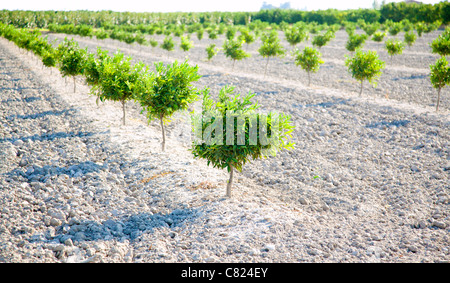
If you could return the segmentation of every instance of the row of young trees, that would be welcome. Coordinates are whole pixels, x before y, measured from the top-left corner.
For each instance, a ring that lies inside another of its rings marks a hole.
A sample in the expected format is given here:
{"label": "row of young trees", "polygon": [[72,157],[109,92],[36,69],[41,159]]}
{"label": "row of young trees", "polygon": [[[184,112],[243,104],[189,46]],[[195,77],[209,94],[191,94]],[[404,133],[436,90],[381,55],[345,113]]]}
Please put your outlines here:
{"label": "row of young trees", "polygon": [[[251,92],[243,97],[239,94],[234,94],[234,87],[226,86],[220,91],[218,102],[212,99],[208,88],[198,89],[193,84],[202,77],[198,74],[198,66],[190,66],[187,61],[165,65],[161,62],[154,64],[155,71],[151,71],[150,67],[141,62],[133,64],[131,58],[118,51],[111,56],[99,47],[95,54],[79,47],[76,41],[66,39],[55,48],[36,32],[31,32],[0,23],[0,35],[14,42],[20,47],[32,52],[41,58],[44,64],[44,54],[54,54],[54,61],[46,66],[58,68],[63,76],[83,76],[90,87],[90,92],[103,101],[108,100],[122,103],[123,123],[125,125],[125,105],[127,101],[134,101],[140,104],[149,122],[155,119],[160,121],[162,133],[162,151],[164,151],[166,139],[164,125],[171,116],[178,111],[187,110],[188,106],[202,96],[202,107],[201,116],[193,115],[195,122],[194,127],[201,129],[200,141],[195,139],[190,150],[196,158],[202,158],[215,167],[227,169],[230,175],[227,187],[227,196],[231,196],[231,192],[234,170],[241,171],[244,165],[249,161],[271,155],[275,156],[278,151],[293,148],[293,143],[289,141],[293,128],[289,116],[272,112],[265,114],[256,112],[258,105],[250,100],[255,96]],[[261,135],[271,136],[272,143],[264,143]],[[231,118],[231,123],[218,124],[218,120],[228,122]],[[257,132],[256,140],[253,137],[252,130]],[[209,133],[209,140],[203,133]],[[254,120],[258,127],[253,127]],[[207,132],[212,127],[216,130]],[[74,79],[74,92],[76,92]]]}
{"label": "row of young trees", "polygon": [[[433,30],[438,27],[430,24],[425,27],[422,23],[411,25],[409,21],[403,21],[398,23],[387,21],[383,27],[377,23],[368,24],[360,20],[357,24],[365,33],[355,33],[356,25],[348,25],[345,29],[349,36],[345,48],[352,53],[361,48],[370,35],[374,41],[381,42],[387,34],[397,35],[399,31],[404,31],[404,39],[393,38],[385,41],[385,47],[387,52],[391,57],[401,54],[406,46],[411,47],[420,36]],[[245,27],[238,27],[230,26],[223,32],[226,38],[222,48],[224,55],[233,61],[233,70],[236,62],[251,56],[243,48],[244,43],[248,45],[252,44],[259,35],[261,42],[258,52],[263,58],[267,58],[264,71],[264,77],[266,75],[270,58],[279,56],[284,57],[288,51],[283,48],[278,36],[278,31],[270,29],[265,31],[251,30]],[[291,52],[296,65],[300,67],[307,72],[309,86],[311,82],[311,74],[318,71],[322,62],[319,50],[334,38],[334,34],[338,30],[339,26],[325,26],[326,29],[312,37],[312,47],[307,47],[301,52],[295,48],[300,43],[308,39],[311,32],[318,33],[312,30],[310,25],[301,22],[285,28],[284,35],[286,40],[292,48]],[[345,62],[350,72],[361,84],[361,94],[363,87],[363,82],[366,80],[375,85],[377,77],[381,74],[381,70],[384,66],[384,62],[379,62],[375,52],[360,52],[355,53],[354,61]],[[167,35],[161,44],[161,48],[171,51],[175,49],[175,43],[171,35]],[[193,45],[188,36],[181,35],[180,47],[187,52]],[[207,59],[211,60],[219,51],[214,43],[206,47]],[[448,32],[444,32],[439,41],[440,47],[436,47],[438,41],[433,42],[433,52],[438,53],[435,49],[442,49],[449,45],[444,39]],[[441,90],[445,85],[438,86],[434,83],[437,71],[432,71],[432,85],[438,89],[437,111],[439,106]],[[360,74],[356,74],[354,70],[358,64],[365,67],[366,76],[363,80]],[[210,38],[217,38],[217,33],[212,33],[209,29]],[[197,36],[200,41],[204,31],[197,32]]]}

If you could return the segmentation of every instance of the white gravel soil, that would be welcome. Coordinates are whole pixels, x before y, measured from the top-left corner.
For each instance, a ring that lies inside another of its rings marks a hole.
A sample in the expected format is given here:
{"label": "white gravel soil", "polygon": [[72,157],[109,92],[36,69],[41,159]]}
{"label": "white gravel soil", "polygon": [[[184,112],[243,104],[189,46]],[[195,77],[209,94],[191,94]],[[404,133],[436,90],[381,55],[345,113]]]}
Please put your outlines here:
{"label": "white gravel soil", "polygon": [[[71,78],[66,83],[57,70],[44,69],[39,60],[4,39],[0,39],[0,262],[450,262],[450,198],[450,100],[447,89],[443,91],[440,112],[435,113],[436,91],[430,86],[428,65],[435,61],[427,45],[438,33],[423,35],[413,48],[389,62],[377,88],[366,85],[362,97],[358,96],[358,86],[343,67],[346,33],[340,30],[330,45],[323,48],[325,64],[319,73],[313,75],[313,87],[307,88],[307,76],[293,64],[290,57],[271,59],[267,78],[263,77],[265,60],[257,54],[258,42],[248,46],[253,57],[237,63],[233,71],[231,62],[220,53],[210,62],[204,62],[206,44],[214,41],[219,47],[223,40],[193,39],[195,46],[188,54],[178,49],[170,53],[157,48],[118,45],[125,53],[148,64],[158,61],[183,60],[187,54],[191,63],[199,66],[202,77],[196,86],[208,86],[215,95],[225,84],[233,84],[240,93],[254,92],[262,110],[274,110],[290,114],[296,127],[293,138],[295,150],[282,152],[276,157],[252,162],[236,175],[232,198],[224,197],[228,172],[207,166],[204,160],[195,160],[189,151],[191,132],[187,113],[178,113],[168,125],[166,152],[160,150],[161,132],[157,120],[148,124],[139,107],[132,102],[127,103],[127,125],[122,125],[121,105],[109,102],[97,104],[81,78],[77,78],[77,90],[74,94]],[[97,45],[112,51],[118,46],[113,41],[74,37],[94,52]],[[377,48],[383,57],[382,44],[368,43],[366,48]],[[49,35],[49,39],[62,39],[65,35]]]}

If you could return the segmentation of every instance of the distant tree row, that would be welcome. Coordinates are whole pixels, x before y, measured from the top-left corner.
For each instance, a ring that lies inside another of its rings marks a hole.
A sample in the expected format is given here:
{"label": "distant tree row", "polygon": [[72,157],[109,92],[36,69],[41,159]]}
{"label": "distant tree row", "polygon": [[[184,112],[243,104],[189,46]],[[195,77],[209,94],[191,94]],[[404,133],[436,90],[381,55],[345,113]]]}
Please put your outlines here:
{"label": "distant tree row", "polygon": [[363,20],[367,23],[383,23],[387,21],[399,22],[403,20],[407,20],[413,23],[421,22],[428,23],[440,22],[447,25],[450,21],[450,4],[447,0],[436,4],[390,3],[383,5],[379,10],[373,9],[367,9],[347,10],[343,11],[332,9],[313,11],[304,11],[289,9],[281,9],[263,10],[256,12],[201,12],[197,13],[187,12],[165,13],[152,13],[148,12],[142,13],[105,11],[40,11],[0,10],[0,21],[7,24],[12,24],[17,27],[24,28],[47,28],[49,24],[56,24],[60,25],[67,24],[81,25],[82,24],[91,26],[95,28],[106,28],[119,25],[146,25],[156,23],[163,25],[219,24],[236,25],[248,25],[253,22],[258,21],[269,24],[292,24],[300,21],[308,23],[326,24],[331,25]]}

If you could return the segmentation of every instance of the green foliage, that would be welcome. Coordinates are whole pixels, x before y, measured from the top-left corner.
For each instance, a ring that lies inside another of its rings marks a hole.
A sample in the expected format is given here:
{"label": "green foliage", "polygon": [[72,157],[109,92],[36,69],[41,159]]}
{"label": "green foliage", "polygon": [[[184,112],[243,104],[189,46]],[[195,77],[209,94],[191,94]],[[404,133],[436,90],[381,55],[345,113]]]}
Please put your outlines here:
{"label": "green foliage", "polygon": [[213,28],[208,28],[207,31],[209,39],[217,39],[218,37],[217,31]]}
{"label": "green foliage", "polygon": [[348,40],[346,44],[346,48],[348,51],[353,52],[358,48],[362,47],[362,46],[368,37],[368,35],[366,34],[354,34],[350,36],[349,36]]}
{"label": "green foliage", "polygon": [[236,27],[232,26],[228,26],[226,30],[226,31],[225,35],[228,40],[230,40],[234,38],[237,31]]}
{"label": "green foliage", "polygon": [[430,65],[431,75],[430,74],[430,79],[432,86],[438,90],[438,98],[437,102],[436,111],[440,110],[439,109],[439,106],[441,89],[450,84],[450,68],[449,64],[447,60],[443,55],[441,58],[437,59],[437,60],[434,65]]}
{"label": "green foliage", "polygon": [[228,57],[233,60],[233,70],[234,68],[234,64],[237,59],[239,61],[243,59],[250,57],[250,54],[244,51],[242,48],[243,41],[242,41],[238,39],[235,39],[231,40],[226,40],[223,45],[223,50],[226,57]]}
{"label": "green foliage", "polygon": [[180,47],[184,52],[185,50],[185,52],[190,50],[193,46],[193,41],[190,40],[189,37],[185,36],[181,36],[181,40]]}
{"label": "green foliage", "polygon": [[376,42],[382,42],[385,36],[386,36],[386,32],[384,32],[378,31],[380,32],[375,32],[372,37],[372,40]]}
{"label": "green foliage", "polygon": [[203,28],[199,28],[198,30],[197,28],[196,35],[198,40],[202,40],[204,35],[204,30]]}
{"label": "green foliage", "polygon": [[377,82],[376,81],[381,75],[381,71],[384,67],[384,62],[379,59],[377,53],[374,51],[367,51],[365,52],[359,49],[357,49],[353,57],[347,57],[345,63],[347,67],[353,78],[354,78],[361,83],[360,96],[362,93],[363,82],[366,80],[370,83],[376,86]]}
{"label": "green foliage", "polygon": [[272,31],[264,33],[261,37],[262,43],[262,44],[258,50],[259,54],[263,57],[268,59],[267,60],[264,76],[266,73],[268,64],[270,57],[283,56],[284,56],[286,51],[285,50],[282,46],[280,40],[279,40],[277,31]]}
{"label": "green foliage", "polygon": [[379,28],[379,24],[377,23],[373,23],[375,24],[367,24],[362,27],[362,28],[368,36],[372,36]]}
{"label": "green foliage", "polygon": [[140,45],[147,46],[149,43],[146,38],[142,33],[137,33],[135,36],[135,41]]}
{"label": "green foliage", "polygon": [[100,29],[99,29],[95,31],[94,32],[95,37],[100,40],[101,40],[105,39],[109,37],[109,33],[102,28]]}
{"label": "green foliage", "polygon": [[155,39],[151,38],[150,40],[149,38],[149,43],[153,48],[156,47],[157,47],[158,43]]}
{"label": "green foliage", "polygon": [[199,91],[191,84],[201,77],[198,73],[198,66],[190,66],[186,61],[180,65],[176,60],[173,64],[164,66],[163,62],[155,63],[156,74],[148,71],[148,68],[142,68],[142,72],[140,78],[134,85],[134,97],[140,104],[146,112],[147,120],[159,119],[161,124],[162,132],[162,150],[165,151],[165,139],[164,120],[171,117],[176,112],[182,110],[186,110],[189,104],[195,101]]}
{"label": "green foliage", "polygon": [[252,33],[251,33],[249,29],[245,28],[241,28],[240,30],[240,34],[238,38],[240,40],[244,41],[247,45],[247,46],[254,42],[255,40],[255,35]]}
{"label": "green foliage", "polygon": [[305,47],[302,53],[298,50],[297,49],[294,53],[295,63],[298,67],[299,66],[308,73],[308,82],[310,86],[310,73],[315,73],[319,71],[320,65],[324,63],[324,62],[321,58],[321,53],[317,50],[311,47]]}
{"label": "green foliage", "polygon": [[313,46],[317,46],[319,49],[324,46],[335,37],[334,33],[331,31],[327,31],[327,32],[323,34],[317,35],[314,37],[312,42]]}
{"label": "green foliage", "polygon": [[448,28],[431,43],[432,53],[438,54],[442,56],[445,56],[450,55],[450,28]]}
{"label": "green foliage", "polygon": [[138,81],[140,69],[131,65],[131,57],[125,57],[123,53],[119,52],[116,52],[113,57],[101,55],[101,68],[98,68],[99,76],[98,82],[99,86],[98,88],[99,92],[98,95],[101,101],[109,100],[112,101],[121,102],[123,110],[123,123],[125,126],[125,103],[133,98],[133,90],[134,84]]}
{"label": "green foliage", "polygon": [[391,24],[388,29],[389,34],[393,36],[397,35],[401,30],[402,32],[402,24],[400,23],[391,23]]}
{"label": "green foliage", "polygon": [[51,51],[45,51],[42,56],[42,61],[44,65],[44,66],[49,67],[55,67],[57,62],[56,53]]}
{"label": "green foliage", "polygon": [[350,22],[346,22],[344,25],[346,33],[350,36],[354,34],[356,29],[356,25],[355,24]]}
{"label": "green foliage", "polygon": [[173,39],[170,35],[165,37],[161,45],[161,48],[165,50],[169,51],[169,52],[174,50],[175,43],[174,43]]}
{"label": "green foliage", "polygon": [[426,28],[425,27],[425,23],[421,22],[419,22],[415,24],[415,29],[419,37],[421,37],[424,32]]}
{"label": "green foliage", "polygon": [[217,49],[215,44],[211,44],[206,47],[207,57],[208,61],[212,61],[210,60],[218,53],[218,49]]}
{"label": "green foliage", "polygon": [[289,44],[293,47],[305,40],[308,39],[308,35],[306,29],[303,27],[298,26],[295,26],[288,28],[284,31],[285,37]]}
{"label": "green foliage", "polygon": [[405,47],[403,42],[397,39],[388,39],[385,43],[385,47],[388,53],[391,57],[395,55],[399,55],[403,53],[404,47]]}
{"label": "green foliage", "polygon": [[412,31],[405,32],[404,37],[404,42],[410,47],[414,44],[417,38],[417,36],[414,31],[410,30]]}
{"label": "green foliage", "polygon": [[[234,170],[242,171],[244,165],[252,160],[276,155],[279,150],[293,148],[294,144],[288,141],[293,130],[289,116],[272,112],[265,114],[257,113],[258,105],[250,101],[255,94],[249,93],[243,97],[239,94],[233,96],[235,87],[225,86],[220,91],[217,103],[212,99],[207,89],[203,92],[202,115],[193,115],[194,133],[199,137],[199,129],[203,134],[199,140],[194,140],[191,150],[195,158],[201,158],[206,159],[208,164],[216,168],[227,169],[230,174],[230,179],[227,186],[227,196],[231,197],[231,190]],[[222,132],[207,133],[206,132],[213,127]],[[250,129],[255,129],[256,136],[252,136]],[[227,119],[232,122],[226,124]],[[221,120],[222,125],[216,123]],[[238,123],[239,119],[244,123]]]}
{"label": "green foliage", "polygon": [[72,39],[67,41],[67,37],[58,47],[59,63],[59,69],[63,77],[69,76],[73,77],[74,85],[74,92],[76,92],[76,87],[75,76],[80,75],[83,73],[86,60],[87,60],[87,48],[83,49],[79,48],[78,42]]}

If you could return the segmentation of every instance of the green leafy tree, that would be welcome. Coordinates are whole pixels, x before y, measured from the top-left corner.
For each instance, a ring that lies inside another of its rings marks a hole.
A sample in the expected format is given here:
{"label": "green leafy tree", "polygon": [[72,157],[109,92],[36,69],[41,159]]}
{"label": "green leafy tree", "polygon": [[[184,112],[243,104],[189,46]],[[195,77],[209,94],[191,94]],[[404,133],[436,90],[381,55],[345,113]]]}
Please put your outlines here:
{"label": "green leafy tree", "polygon": [[213,39],[213,40],[218,38],[218,36],[217,31],[213,28],[208,28],[207,31],[209,39]]}
{"label": "green leafy tree", "polygon": [[74,88],[74,94],[76,91],[76,82],[75,77],[82,74],[85,64],[87,57],[87,49],[81,49],[76,41],[72,39],[70,40],[65,39],[59,46],[59,69],[63,77],[70,76],[73,78]]}
{"label": "green leafy tree", "polygon": [[237,31],[236,27],[232,26],[228,26],[226,30],[226,31],[225,35],[228,40],[230,40],[234,38]]}
{"label": "green leafy tree", "polygon": [[437,60],[434,65],[430,65],[431,74],[430,76],[430,80],[432,84],[433,87],[437,89],[438,93],[437,105],[436,106],[436,111],[439,111],[439,107],[441,91],[445,86],[450,84],[450,67],[446,58],[442,56],[441,58],[437,59]]}
{"label": "green leafy tree", "polygon": [[284,33],[286,40],[289,43],[293,50],[294,50],[295,46],[308,38],[308,35],[306,29],[298,26],[294,26],[290,28],[287,28]]}
{"label": "green leafy tree", "polygon": [[189,51],[193,46],[193,41],[192,41],[186,36],[181,36],[180,40],[181,38],[180,48],[185,52]]}
{"label": "green leafy tree", "polygon": [[206,47],[207,56],[207,60],[210,61],[211,61],[212,58],[218,53],[218,49],[217,49],[215,44],[211,44]]}
{"label": "green leafy tree", "polygon": [[389,34],[393,36],[397,35],[398,33],[402,31],[402,27],[403,28],[401,23],[391,23],[390,27],[388,29]]}
{"label": "green leafy tree", "polygon": [[446,56],[450,55],[450,28],[447,28],[444,32],[431,42],[432,53],[438,54],[441,56]]}
{"label": "green leafy tree", "polygon": [[135,40],[139,45],[139,52],[141,52],[142,46],[148,46],[149,44],[149,43],[144,34],[141,33],[137,33],[135,36]]}
{"label": "green leafy tree", "polygon": [[348,40],[346,44],[346,49],[351,52],[353,52],[358,48],[362,47],[368,36],[369,35],[363,34],[354,34],[350,36],[349,36]]}
{"label": "green leafy tree", "polygon": [[109,37],[109,33],[102,28],[99,29],[94,32],[95,37],[100,40],[103,40]]}
{"label": "green leafy tree", "polygon": [[171,50],[172,52],[174,49],[175,44],[172,37],[169,35],[170,36],[166,36],[161,44],[161,48],[168,51],[168,54]]}
{"label": "green leafy tree", "polygon": [[190,66],[186,61],[180,65],[176,60],[173,64],[164,66],[162,62],[155,63],[156,74],[148,71],[148,68],[143,71],[139,81],[135,84],[134,91],[134,96],[146,112],[147,120],[159,119],[162,132],[162,151],[165,150],[166,137],[164,123],[176,112],[182,110],[186,110],[190,103],[194,102],[197,98],[199,91],[191,84],[201,77],[198,73],[198,66]]}
{"label": "green leafy tree", "polygon": [[238,39],[234,39],[232,40],[226,40],[223,45],[223,49],[225,56],[230,58],[233,62],[233,65],[232,70],[234,70],[235,61],[237,60],[239,61],[245,58],[251,57],[250,56],[250,54],[246,52],[242,49],[242,44],[244,43],[240,40]]}
{"label": "green leafy tree", "polygon": [[305,47],[301,53],[298,49],[294,53],[295,63],[297,66],[301,66],[301,68],[307,72],[308,76],[308,86],[312,85],[311,84],[311,73],[315,73],[319,71],[320,65],[324,63],[324,62],[321,58],[321,54],[317,49],[310,47]]}
{"label": "green leafy tree", "polygon": [[317,46],[319,49],[321,48],[330,42],[335,36],[333,32],[331,31],[327,31],[327,32],[323,34],[317,35],[314,37],[312,42],[313,46]]}
{"label": "green leafy tree", "polygon": [[238,38],[240,40],[241,40],[245,42],[247,47],[246,49],[248,49],[248,46],[254,42],[255,40],[255,35],[252,33],[251,33],[249,29],[245,28],[241,28],[240,30],[240,34]]}
{"label": "green leafy tree", "polygon": [[56,55],[56,51],[54,50],[52,51],[45,51],[42,56],[42,61],[43,65],[49,68],[54,67],[56,66],[57,60]]}
{"label": "green leafy tree", "polygon": [[126,125],[126,102],[133,98],[133,90],[134,84],[138,81],[140,72],[139,65],[133,66],[131,63],[132,57],[125,57],[123,53],[119,52],[116,52],[113,57],[105,56],[102,61],[102,68],[97,71],[100,71],[99,78],[99,96],[101,101],[109,100],[119,102],[122,104],[123,118],[123,125]]}
{"label": "green leafy tree", "polygon": [[202,28],[198,28],[196,32],[197,39],[199,40],[199,41],[203,39],[204,33],[204,29]]}
{"label": "green leafy tree", "polygon": [[421,37],[425,30],[425,24],[423,22],[419,22],[414,25],[416,26],[414,26],[417,33],[419,37]]}
{"label": "green leafy tree", "polygon": [[293,130],[289,116],[272,112],[267,114],[257,113],[258,105],[250,101],[255,94],[249,93],[243,97],[239,94],[233,96],[235,87],[225,86],[220,91],[217,103],[212,99],[207,89],[203,93],[202,115],[193,115],[194,140],[191,150],[195,158],[206,159],[208,164],[216,168],[227,169],[229,176],[226,193],[227,197],[231,197],[234,170],[241,172],[245,164],[253,160],[273,156],[280,150],[293,148],[294,144],[288,141]]}
{"label": "green leafy tree", "polygon": [[405,32],[404,37],[404,42],[410,47],[414,44],[417,38],[417,37],[413,30],[409,30],[411,31]]}
{"label": "green leafy tree", "polygon": [[96,102],[98,106],[100,98],[99,92],[100,86],[100,77],[103,71],[103,60],[109,56],[107,51],[105,51],[98,47],[96,54],[89,53],[85,65],[83,75],[87,84],[91,87],[90,93],[97,96]]}
{"label": "green leafy tree", "polygon": [[379,25],[378,23],[375,23],[371,24],[367,24],[362,27],[362,28],[367,35],[367,36],[371,36],[379,29]]}
{"label": "green leafy tree", "polygon": [[354,78],[361,83],[360,94],[361,96],[363,88],[363,83],[366,79],[370,83],[376,86],[377,80],[381,75],[381,71],[384,67],[384,62],[379,59],[377,53],[374,51],[369,51],[365,52],[359,49],[357,49],[353,57],[347,57],[345,64],[352,76]]}
{"label": "green leafy tree", "polygon": [[258,50],[259,54],[263,57],[268,59],[267,60],[265,67],[264,78],[266,75],[267,69],[270,57],[283,56],[284,56],[286,51],[285,50],[282,46],[280,41],[278,37],[278,33],[276,31],[273,31],[265,33],[261,36],[262,44]]}
{"label": "green leafy tree", "polygon": [[375,32],[372,37],[372,40],[376,42],[382,42],[385,36],[386,36],[386,32],[384,32],[378,31],[380,32]]}
{"label": "green leafy tree", "polygon": [[385,47],[387,51],[391,58],[395,55],[399,55],[403,53],[404,47],[404,43],[401,41],[397,39],[387,39],[385,43]]}

